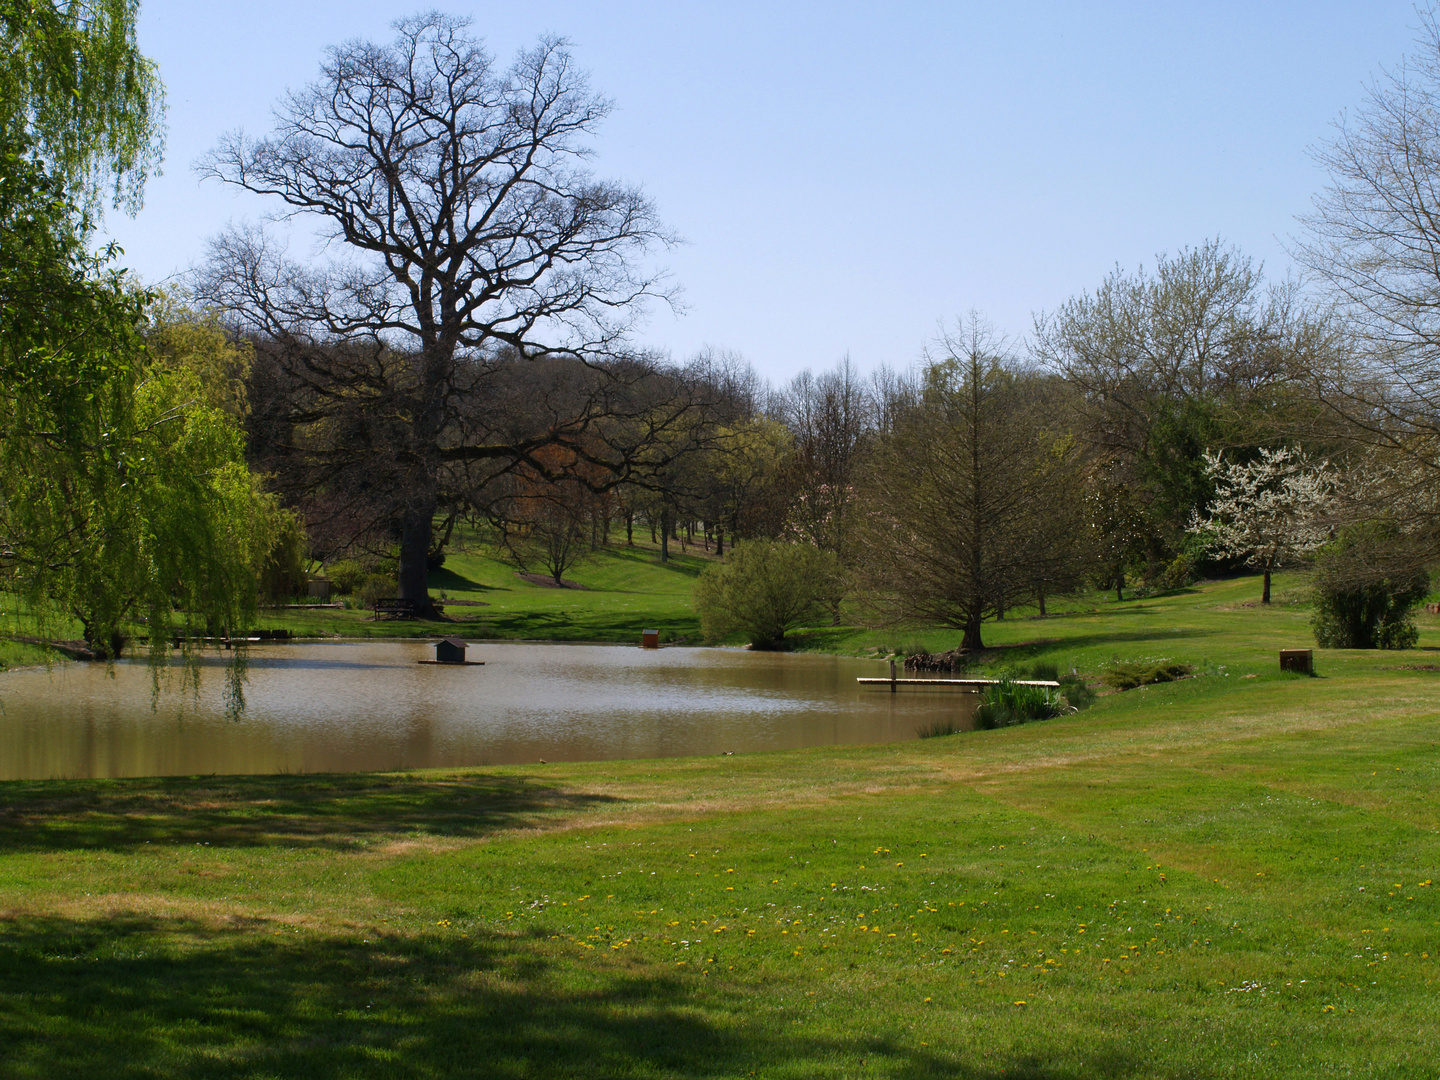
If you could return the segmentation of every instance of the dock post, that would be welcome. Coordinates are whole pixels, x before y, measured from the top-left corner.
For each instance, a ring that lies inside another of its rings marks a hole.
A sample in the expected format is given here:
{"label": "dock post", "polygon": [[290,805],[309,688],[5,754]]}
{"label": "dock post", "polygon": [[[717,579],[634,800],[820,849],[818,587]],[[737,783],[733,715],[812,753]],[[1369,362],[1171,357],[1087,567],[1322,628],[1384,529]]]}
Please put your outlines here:
{"label": "dock post", "polygon": [[893,658],[889,661],[890,677],[890,690],[893,695],[896,691],[897,687],[896,676],[896,665]]}

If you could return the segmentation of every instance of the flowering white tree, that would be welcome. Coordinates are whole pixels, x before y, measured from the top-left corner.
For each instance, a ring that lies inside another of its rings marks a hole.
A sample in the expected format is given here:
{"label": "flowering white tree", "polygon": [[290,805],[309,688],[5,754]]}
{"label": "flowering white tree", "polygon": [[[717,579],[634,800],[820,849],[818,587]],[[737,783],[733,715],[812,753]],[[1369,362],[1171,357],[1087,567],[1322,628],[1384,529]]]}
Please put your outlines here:
{"label": "flowering white tree", "polygon": [[1207,508],[1207,517],[1194,516],[1188,531],[1210,537],[1212,551],[1225,556],[1244,558],[1247,565],[1264,572],[1262,603],[1270,603],[1272,572],[1326,542],[1329,537],[1327,519],[1336,504],[1337,479],[1325,462],[1313,462],[1301,451],[1283,448],[1276,450],[1261,450],[1259,460],[1243,464],[1225,462],[1220,454],[1205,453],[1206,472],[1216,481],[1216,495]]}

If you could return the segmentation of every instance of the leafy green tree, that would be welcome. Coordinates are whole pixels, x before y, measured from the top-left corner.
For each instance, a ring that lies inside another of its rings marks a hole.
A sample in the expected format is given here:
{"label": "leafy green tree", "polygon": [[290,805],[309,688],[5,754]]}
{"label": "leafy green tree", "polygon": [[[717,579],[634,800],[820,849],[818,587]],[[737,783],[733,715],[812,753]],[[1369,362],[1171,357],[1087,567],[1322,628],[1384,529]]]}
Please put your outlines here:
{"label": "leafy green tree", "polygon": [[753,649],[783,649],[785,633],[824,617],[839,569],[837,557],[808,544],[753,539],[735,544],[725,564],[713,564],[699,577],[693,599],[705,639],[713,643],[740,633],[749,638]]}
{"label": "leafy green tree", "polygon": [[1260,268],[1240,253],[1213,240],[1158,259],[1153,271],[1113,272],[1092,292],[1071,299],[1054,312],[1036,319],[1035,356],[1073,387],[1073,425],[1108,484],[1126,488],[1131,507],[1144,517],[1149,549],[1144,558],[1147,570],[1158,570],[1182,548],[1191,516],[1204,508],[1214,491],[1200,456],[1207,447],[1232,450],[1257,446],[1281,419],[1298,408],[1287,382],[1326,346],[1328,329],[1301,309],[1292,286],[1267,287]]}
{"label": "leafy green tree", "polygon": [[261,596],[270,601],[281,601],[306,594],[309,580],[308,572],[310,545],[302,517],[295,512],[276,508],[274,513],[272,534],[259,574],[259,591]]}
{"label": "leafy green tree", "polygon": [[[764,508],[779,500],[765,498],[783,472],[783,463],[793,448],[793,437],[783,423],[761,418],[749,418],[721,427],[717,434],[717,447],[708,454],[709,475],[713,478],[713,500],[717,525],[728,529],[732,542],[743,537],[779,531],[779,514],[772,514],[773,521],[764,522]],[[724,555],[723,546],[717,542],[717,554]],[[723,532],[716,531],[723,544]]]}
{"label": "leafy green tree", "polygon": [[1241,445],[1246,441],[1238,425],[1222,416],[1213,401],[1197,398],[1185,398],[1178,401],[1157,402],[1146,443],[1134,462],[1134,476],[1147,494],[1146,514],[1155,537],[1168,553],[1180,549],[1188,522],[1205,508],[1215,494],[1215,480],[1205,465],[1204,454],[1211,447]]}
{"label": "leafy green tree", "polygon": [[219,393],[183,355],[164,359],[147,356],[141,330],[143,297],[113,281],[80,281],[80,313],[65,321],[53,312],[44,342],[12,365],[23,379],[48,383],[49,394],[22,383],[0,414],[0,571],[7,586],[26,598],[42,624],[61,614],[78,618],[86,641],[101,655],[117,654],[127,620],[143,618],[156,647],[178,627],[209,630],[246,625],[254,611],[257,579],[285,516],[247,470],[240,426],[222,407],[205,402]]}

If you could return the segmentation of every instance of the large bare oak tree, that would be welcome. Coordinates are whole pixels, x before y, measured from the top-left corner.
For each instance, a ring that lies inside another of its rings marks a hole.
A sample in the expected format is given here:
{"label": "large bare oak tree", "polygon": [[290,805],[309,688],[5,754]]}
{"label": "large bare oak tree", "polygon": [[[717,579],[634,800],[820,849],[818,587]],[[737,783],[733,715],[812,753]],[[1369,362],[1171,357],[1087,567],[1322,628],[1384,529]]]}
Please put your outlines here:
{"label": "large bare oak tree", "polygon": [[[546,38],[502,70],[469,31],[469,20],[431,13],[398,20],[390,45],[353,41],[328,51],[318,81],[280,101],[272,134],[259,139],[231,133],[197,166],[203,175],[283,202],[282,217],[315,223],[332,256],[320,266],[297,263],[263,230],[237,227],[215,239],[198,282],[202,297],[233,312],[242,328],[275,342],[291,381],[307,402],[301,421],[313,426],[369,394],[390,425],[388,487],[402,499],[391,514],[400,538],[399,595],[430,611],[426,570],[436,513],[448,486],[474,462],[514,462],[548,442],[624,476],[642,431],[674,420],[677,408],[642,404],[654,392],[649,366],[615,358],[642,302],[662,293],[657,275],[644,269],[646,250],[667,240],[650,202],[636,188],[597,179],[586,167],[591,137],[611,105],[589,87],[560,40]],[[563,360],[592,374],[564,377],[567,410],[550,409],[554,394],[536,411],[550,420],[521,432],[489,414],[485,399],[497,371],[537,358]],[[606,441],[601,403],[624,399],[618,442]]]}

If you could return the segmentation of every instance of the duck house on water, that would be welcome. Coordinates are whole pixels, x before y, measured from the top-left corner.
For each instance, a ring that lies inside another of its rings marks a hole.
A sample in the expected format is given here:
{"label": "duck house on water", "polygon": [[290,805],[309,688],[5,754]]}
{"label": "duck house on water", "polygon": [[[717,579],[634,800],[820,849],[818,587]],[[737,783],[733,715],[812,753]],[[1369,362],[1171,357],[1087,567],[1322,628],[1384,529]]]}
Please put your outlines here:
{"label": "duck house on water", "polygon": [[466,642],[456,637],[448,637],[434,643],[437,657],[433,660],[419,660],[420,664],[452,666],[483,666],[484,661],[469,661],[465,658],[467,646]]}

